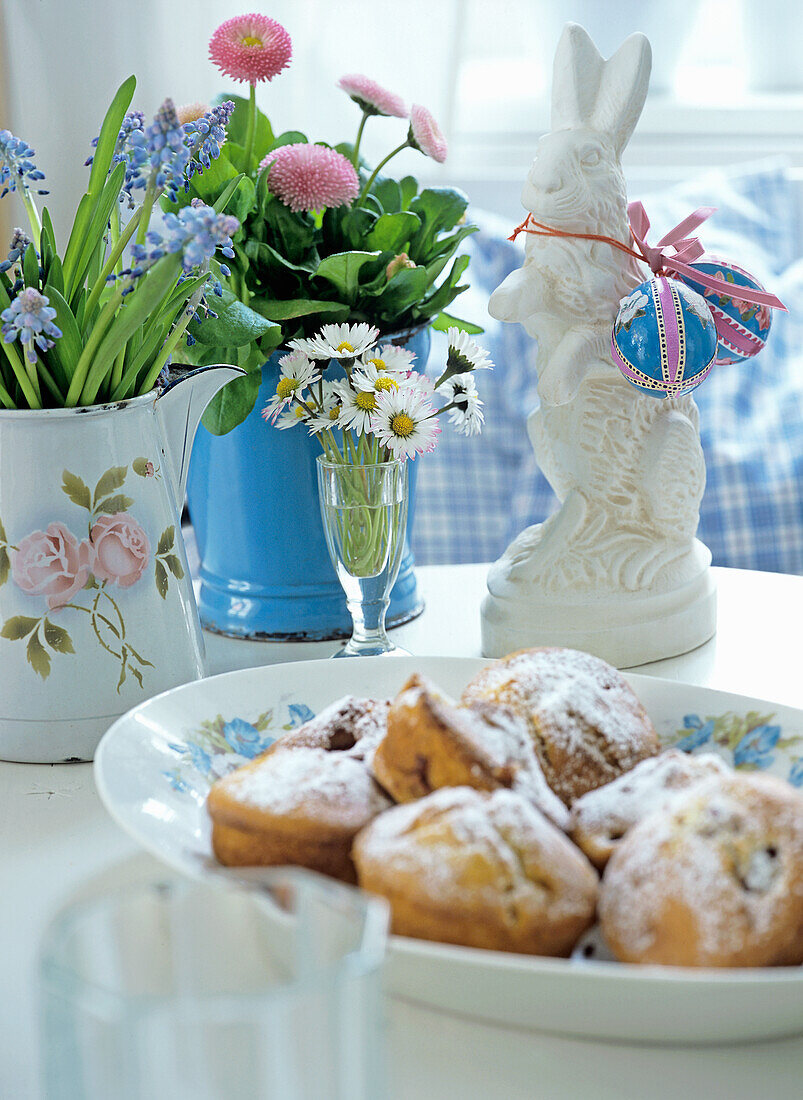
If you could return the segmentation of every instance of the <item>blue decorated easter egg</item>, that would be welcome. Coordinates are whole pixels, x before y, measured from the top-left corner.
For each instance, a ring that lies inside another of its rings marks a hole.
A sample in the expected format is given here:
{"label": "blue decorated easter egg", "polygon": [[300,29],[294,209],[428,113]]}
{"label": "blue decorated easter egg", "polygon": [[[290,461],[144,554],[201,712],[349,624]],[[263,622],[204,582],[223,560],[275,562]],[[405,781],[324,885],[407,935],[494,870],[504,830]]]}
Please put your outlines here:
{"label": "blue decorated easter egg", "polygon": [[758,353],[764,347],[771,328],[772,314],[770,307],[747,302],[738,298],[737,287],[742,286],[762,291],[766,289],[752,275],[737,266],[726,261],[712,257],[706,260],[694,262],[689,266],[722,282],[722,291],[707,287],[687,276],[683,276],[683,281],[694,290],[703,295],[713,316],[718,336],[718,348],[715,362],[721,365],[738,363]]}
{"label": "blue decorated easter egg", "polygon": [[679,281],[658,275],[644,282],[622,301],[612,330],[611,347],[613,358],[628,381],[643,392],[659,398],[677,397],[688,393],[704,380],[714,363],[717,345],[717,335],[710,309],[702,297]]}

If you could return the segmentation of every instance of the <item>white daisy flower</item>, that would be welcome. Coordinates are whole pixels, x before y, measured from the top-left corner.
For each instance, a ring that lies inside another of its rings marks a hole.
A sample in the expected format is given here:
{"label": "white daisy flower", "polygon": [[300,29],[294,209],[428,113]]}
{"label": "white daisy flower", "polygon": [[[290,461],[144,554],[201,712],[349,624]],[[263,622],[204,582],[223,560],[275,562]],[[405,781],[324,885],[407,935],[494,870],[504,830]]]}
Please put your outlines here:
{"label": "white daisy flower", "polygon": [[447,364],[447,375],[459,374],[481,369],[492,369],[493,365],[487,351],[476,343],[469,334],[452,326],[447,332],[448,349]]}
{"label": "white daisy flower", "polygon": [[358,366],[351,375],[351,384],[355,390],[365,390],[377,393],[398,390],[407,380],[407,373],[402,377],[379,371],[373,364]]}
{"label": "white daisy flower", "polygon": [[311,418],[307,410],[298,404],[294,404],[280,413],[276,421],[276,425],[279,429],[284,430],[309,422]]}
{"label": "white daisy flower", "polygon": [[448,410],[448,419],[454,425],[459,434],[470,436],[480,434],[484,422],[483,403],[479,397],[475,381],[471,373],[454,376],[441,386],[440,391],[447,399],[447,403],[456,406]]}
{"label": "white daisy flower", "polygon": [[338,360],[358,358],[364,354],[375,342],[378,335],[378,329],[366,323],[351,324],[343,323],[324,325],[316,335],[308,339],[297,339],[290,342],[290,347],[305,354],[311,359],[326,360],[334,359]]}
{"label": "white daisy flower", "polygon": [[363,355],[362,360],[363,368],[372,367],[376,372],[392,374],[407,374],[412,368],[412,364],[416,357],[415,353],[403,347],[391,344],[380,347],[375,347]]}
{"label": "white daisy flower", "polygon": [[316,403],[315,414],[308,422],[308,427],[310,434],[318,434],[325,430],[330,430],[338,426],[342,408],[341,399],[335,388],[335,383],[323,381],[323,401]]}
{"label": "white daisy flower", "polygon": [[440,429],[433,406],[426,393],[416,386],[408,386],[392,392],[388,391],[377,395],[377,409],[371,418],[371,427],[379,442],[389,449],[394,458],[406,458],[434,450]]}
{"label": "white daisy flower", "polygon": [[355,389],[345,380],[334,384],[335,391],[341,403],[341,409],[337,427],[353,430],[360,434],[367,434],[371,432],[371,417],[377,409],[377,403],[380,395],[371,388]]}
{"label": "white daisy flower", "polygon": [[292,403],[294,397],[301,396],[303,390],[319,380],[321,374],[305,354],[299,351],[293,351],[279,359],[280,374],[275,393],[265,406],[261,414],[263,419],[275,422],[277,416]]}

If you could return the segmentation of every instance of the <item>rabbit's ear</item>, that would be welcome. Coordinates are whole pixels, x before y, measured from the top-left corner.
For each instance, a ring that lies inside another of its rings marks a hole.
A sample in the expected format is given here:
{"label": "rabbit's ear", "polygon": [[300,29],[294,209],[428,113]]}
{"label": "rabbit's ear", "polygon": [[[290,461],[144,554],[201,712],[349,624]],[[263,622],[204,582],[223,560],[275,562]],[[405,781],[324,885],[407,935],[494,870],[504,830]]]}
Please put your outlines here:
{"label": "rabbit's ear", "polygon": [[612,57],[605,63],[591,120],[593,128],[611,137],[617,153],[621,154],[634,130],[643,108],[647,93],[651,68],[651,48],[648,40],[642,33],[635,33],[628,37]]}
{"label": "rabbit's ear", "polygon": [[603,71],[603,59],[585,29],[577,24],[568,22],[561,35],[554,60],[552,89],[551,130],[562,130],[582,127],[588,124],[595,107]]}

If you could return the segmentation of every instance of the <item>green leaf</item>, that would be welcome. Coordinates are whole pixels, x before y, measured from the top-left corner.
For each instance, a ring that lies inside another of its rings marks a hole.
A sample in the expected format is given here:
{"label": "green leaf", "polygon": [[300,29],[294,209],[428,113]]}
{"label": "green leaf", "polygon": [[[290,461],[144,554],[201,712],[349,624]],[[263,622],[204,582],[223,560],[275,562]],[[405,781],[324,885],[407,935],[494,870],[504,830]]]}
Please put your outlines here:
{"label": "green leaf", "polygon": [[45,206],[42,211],[41,215],[42,227],[42,234],[47,240],[53,256],[57,255],[57,250],[56,237],[49,209]]}
{"label": "green leaf", "polygon": [[64,285],[63,270],[61,260],[57,254],[54,254],[48,267],[46,273],[46,283],[50,290],[46,291],[49,297],[53,289],[59,292],[63,297],[64,289]]}
{"label": "green leaf", "polygon": [[217,213],[221,213],[226,209],[231,197],[239,186],[240,181],[245,177],[241,174],[229,181],[214,203],[213,208]]}
{"label": "green leaf", "polygon": [[144,457],[136,457],[132,463],[132,468],[135,474],[143,478],[148,476],[148,460]]}
{"label": "green leaf", "polygon": [[22,264],[23,276],[26,287],[30,287],[38,289],[40,285],[39,266],[39,259],[34,246],[32,243],[27,246],[23,255],[23,262]]}
{"label": "green leaf", "polygon": [[376,299],[377,306],[380,310],[383,316],[389,320],[401,314],[407,310],[415,303],[420,301],[425,292],[429,282],[426,268],[420,267],[404,268],[398,271],[388,283],[386,288]]}
{"label": "green leaf", "polygon": [[432,249],[437,234],[445,230],[452,229],[464,214],[468,205],[468,198],[464,193],[456,189],[440,188],[427,188],[413,199],[409,208],[421,218],[422,226],[411,245],[410,256],[417,262],[426,262],[428,252]]}
{"label": "green leaf", "polygon": [[137,289],[127,297],[125,307],[119,310],[97,349],[81,394],[82,400],[85,404],[93,402],[111,364],[133,334],[155,310],[159,309],[166,295],[179,274],[181,266],[181,255],[177,253],[161,259],[144,275],[137,280]]}
{"label": "green leaf", "polygon": [[273,321],[282,321],[298,317],[316,314],[327,314],[327,321],[345,320],[351,310],[348,304],[323,300],[307,299],[272,300],[256,297],[251,299],[250,307],[261,315]]}
{"label": "green leaf", "polygon": [[227,213],[234,215],[242,224],[253,210],[255,204],[256,190],[254,182],[244,175],[239,181],[232,197],[227,204]]}
{"label": "green leaf", "polygon": [[[62,333],[62,337],[54,342],[54,347],[48,352],[48,361],[53,361],[68,382],[72,376],[83,349],[83,344],[79,327],[70,307],[59,289],[48,281],[43,293],[48,297],[50,306],[56,310],[55,322]],[[57,274],[52,264],[49,275]]]}
{"label": "green leaf", "polygon": [[199,343],[208,345],[227,346],[239,346],[248,344],[264,335],[273,327],[272,323],[259,313],[242,304],[231,292],[224,290],[222,305],[217,307],[218,318],[207,318],[200,322],[192,321],[188,329]]}
{"label": "green leaf", "polygon": [[99,500],[115,490],[121,488],[125,481],[127,474],[127,466],[112,467],[105,471],[98,481],[94,492],[93,503],[97,504]]}
{"label": "green leaf", "polygon": [[70,635],[64,628],[54,624],[47,618],[44,619],[44,637],[47,644],[53,649],[58,652],[68,654],[75,653]]}
{"label": "green leaf", "polygon": [[27,659],[33,668],[43,679],[47,678],[50,672],[51,664],[51,660],[49,655],[39,640],[38,630],[31,635],[26,648],[26,653]]}
{"label": "green leaf", "polygon": [[244,146],[230,140],[226,140],[223,150],[221,155],[225,156],[237,171],[245,173],[250,173],[252,163],[247,165],[246,161],[245,150]]}
{"label": "green leaf", "polygon": [[396,180],[389,178],[383,178],[376,181],[372,188],[372,194],[378,199],[386,213],[394,213],[401,212],[403,200],[401,186]]}
{"label": "green leaf", "polygon": [[87,192],[95,203],[103,189],[109,172],[112,158],[123,119],[130,105],[136,86],[136,78],[132,75],[120,85],[107,111],[100,129],[97,145],[94,152]]}
{"label": "green leaf", "polygon": [[[235,143],[245,148],[249,111],[249,100],[243,97],[235,95],[224,95],[221,100],[234,102],[235,108],[226,127],[227,142],[224,146],[225,153],[230,142]],[[269,119],[257,108],[254,141],[254,152],[257,164],[271,146],[274,140],[274,136]]]}
{"label": "green leaf", "polygon": [[166,599],[168,588],[168,576],[165,568],[160,560],[156,560],[155,565],[155,581],[158,592],[162,599]]}
{"label": "green leaf", "polygon": [[267,241],[281,256],[296,264],[303,263],[313,246],[314,236],[314,226],[309,215],[302,213],[293,213],[286,205],[274,199],[263,206],[263,216],[265,220]]}
{"label": "green leaf", "polygon": [[0,543],[7,544],[7,536],[1,520],[0,522]]}
{"label": "green leaf", "polygon": [[157,555],[165,555],[174,546],[175,538],[175,526],[169,525],[162,534],[159,540],[157,550]]}
{"label": "green leaf", "polygon": [[380,255],[380,251],[354,251],[339,253],[329,256],[321,262],[316,271],[316,277],[324,278],[335,286],[339,293],[352,305],[358,293],[360,272],[365,265],[373,261]]}
{"label": "green leaf", "polygon": [[0,631],[0,636],[7,639],[16,640],[26,637],[30,632],[36,628],[40,620],[38,619],[20,615],[7,619]]}
{"label": "green leaf", "polygon": [[261,381],[261,371],[257,370],[234,379],[220,390],[209,404],[201,420],[205,428],[214,435],[224,435],[245,420],[255,406]]}
{"label": "green leaf", "polygon": [[211,205],[221,192],[228,182],[236,178],[239,173],[226,157],[221,155],[217,159],[212,161],[209,168],[204,170],[201,174],[194,176],[192,182],[192,188],[203,201]]}
{"label": "green leaf", "polygon": [[63,472],[63,480],[62,489],[70,499],[74,503],[80,507],[90,510],[91,506],[91,501],[90,490],[80,477],[65,469]]}
{"label": "green leaf", "polygon": [[184,575],[184,571],[179,559],[175,554],[169,554],[164,559],[165,563],[176,578],[179,580],[183,579]]}
{"label": "green leaf", "polygon": [[466,321],[451,315],[445,312],[440,312],[431,323],[431,329],[438,331],[447,331],[450,327],[454,327],[461,331],[471,334],[480,334],[484,332],[483,328],[471,322]]}
{"label": "green leaf", "polygon": [[365,243],[369,248],[378,249],[382,251],[389,250],[395,253],[402,252],[402,246],[408,243],[421,226],[421,219],[415,214],[407,210],[406,212],[383,214],[376,222],[374,226],[365,239]]}
{"label": "green leaf", "polygon": [[87,191],[80,201],[64,256],[65,297],[71,301],[79,283],[75,276],[77,264],[82,255],[89,227],[106,181],[122,121],[131,102],[136,85],[136,78],[132,75],[118,88],[101,126],[97,145],[94,152]]}
{"label": "green leaf", "polygon": [[9,575],[10,567],[10,561],[8,552],[5,546],[0,547],[0,586],[6,583]]}
{"label": "green leaf", "polygon": [[406,176],[399,181],[399,186],[401,191],[402,201],[402,209],[408,209],[418,192],[418,182],[413,176]]}
{"label": "green leaf", "polygon": [[89,194],[85,193],[79,202],[63,261],[63,271],[66,296],[72,299],[73,292],[78,287],[72,283],[72,272],[79,257],[82,244],[86,236],[93,212],[93,201]]}
{"label": "green leaf", "polygon": [[103,239],[108,227],[113,210],[117,207],[121,188],[124,180],[126,165],[121,161],[114,168],[98,198],[83,244],[76,261],[73,279],[74,285],[82,285],[94,253],[103,243]]}
{"label": "green leaf", "polygon": [[267,151],[271,151],[276,148],[290,144],[308,143],[308,138],[304,133],[297,131],[285,131],[275,138]]}
{"label": "green leaf", "polygon": [[458,286],[459,279],[469,264],[469,258],[466,254],[456,258],[448,276],[443,282],[422,304],[422,311],[428,315],[441,312],[457,295],[467,289],[467,285]]}
{"label": "green leaf", "polygon": [[113,515],[117,513],[126,511],[135,504],[133,499],[123,494],[119,494],[107,498],[95,506],[94,510],[96,513]]}

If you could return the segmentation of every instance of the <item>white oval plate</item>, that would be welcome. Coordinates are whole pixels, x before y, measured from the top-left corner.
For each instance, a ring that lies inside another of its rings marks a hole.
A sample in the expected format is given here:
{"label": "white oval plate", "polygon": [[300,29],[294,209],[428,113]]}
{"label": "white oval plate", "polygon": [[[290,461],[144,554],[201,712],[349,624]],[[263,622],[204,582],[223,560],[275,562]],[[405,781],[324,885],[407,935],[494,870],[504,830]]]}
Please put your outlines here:
{"label": "white oval plate", "polygon": [[[104,737],[96,756],[95,773],[99,793],[110,813],[133,838],[167,864],[193,877],[218,879],[229,874],[212,860],[205,800],[211,782],[265,748],[270,742],[344,694],[393,696],[413,671],[424,672],[454,696],[485,662],[472,658],[398,658],[301,662],[236,671],[176,688],[141,704],[117,721]],[[699,1043],[747,1041],[803,1033],[803,967],[721,971],[632,966],[600,961],[580,961],[516,955],[392,937],[387,968],[389,993],[448,1011],[500,1023],[568,1035],[633,1041]],[[693,751],[717,751],[736,768],[768,771],[803,786],[803,712],[753,699],[645,676],[627,675],[665,744],[680,744]]]}

